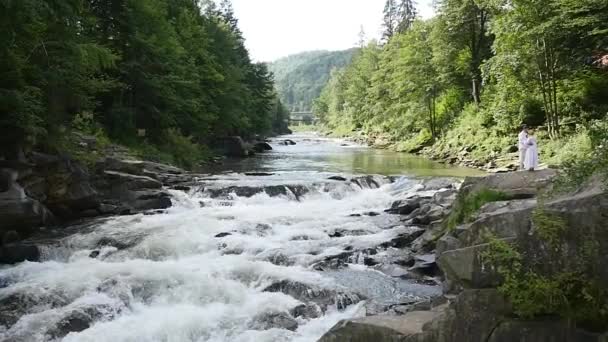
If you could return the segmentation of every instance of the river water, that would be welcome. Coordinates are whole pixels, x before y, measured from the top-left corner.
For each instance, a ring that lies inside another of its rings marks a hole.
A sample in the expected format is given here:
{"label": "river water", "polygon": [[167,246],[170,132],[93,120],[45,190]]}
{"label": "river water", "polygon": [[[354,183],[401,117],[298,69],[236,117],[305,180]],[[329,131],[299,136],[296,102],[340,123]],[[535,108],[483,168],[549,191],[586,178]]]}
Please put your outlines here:
{"label": "river water", "polygon": [[[415,190],[417,176],[448,176],[461,177],[475,172],[467,169],[451,168],[410,155],[370,149],[339,140],[323,138],[313,134],[298,134],[287,137],[298,143],[292,147],[273,143],[273,151],[247,160],[228,162],[213,175],[200,180],[200,186],[187,193],[172,190],[174,206],[163,214],[116,217],[92,221],[75,229],[77,233],[46,247],[42,263],[27,262],[0,269],[0,323],[0,340],[7,341],[257,341],[314,341],[341,319],[365,314],[365,307],[371,302],[381,306],[397,303],[409,303],[439,294],[439,288],[391,276],[366,265],[353,251],[372,249],[411,229],[402,225],[398,217],[381,213],[394,201]],[[347,265],[340,267],[326,266],[323,262],[343,253],[349,254]],[[246,190],[268,187],[283,188],[284,184],[292,187],[277,193],[238,194]],[[327,179],[338,175],[348,179],[370,174],[377,175],[352,182]],[[244,175],[245,172],[263,172],[267,175]],[[400,253],[393,248],[382,253]]]}

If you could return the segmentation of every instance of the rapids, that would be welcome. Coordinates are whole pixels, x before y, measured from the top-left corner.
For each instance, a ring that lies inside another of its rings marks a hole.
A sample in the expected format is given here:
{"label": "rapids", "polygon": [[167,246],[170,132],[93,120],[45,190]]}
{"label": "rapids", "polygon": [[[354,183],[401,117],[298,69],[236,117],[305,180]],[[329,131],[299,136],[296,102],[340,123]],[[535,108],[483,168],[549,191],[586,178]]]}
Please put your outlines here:
{"label": "rapids", "polygon": [[[417,189],[416,176],[465,176],[470,170],[449,168],[409,155],[375,150],[309,134],[289,136],[298,144],[292,147],[273,144],[274,150],[262,156],[228,163],[189,192],[172,191],[174,206],[162,214],[126,216],[99,219],[65,229],[76,233],[45,245],[43,262],[28,262],[0,268],[0,341],[214,341],[314,341],[341,319],[365,314],[366,304],[387,305],[412,302],[437,295],[440,291],[438,287],[390,276],[366,265],[365,256],[355,253],[349,255],[346,267],[321,270],[317,265],[337,255],[374,248],[411,230],[399,221],[399,217],[382,213],[392,203]],[[279,193],[260,192],[238,197],[234,189],[291,186]],[[357,181],[327,180],[332,176],[342,176],[348,179],[374,173]],[[251,171],[269,173],[264,176],[243,174]]]}

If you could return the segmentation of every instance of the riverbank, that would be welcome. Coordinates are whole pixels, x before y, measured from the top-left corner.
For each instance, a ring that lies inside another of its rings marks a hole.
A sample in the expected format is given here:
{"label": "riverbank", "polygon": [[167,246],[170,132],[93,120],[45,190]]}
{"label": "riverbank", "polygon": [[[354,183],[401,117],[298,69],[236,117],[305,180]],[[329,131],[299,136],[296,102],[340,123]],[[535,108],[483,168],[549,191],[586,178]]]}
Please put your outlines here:
{"label": "riverbank", "polygon": [[[348,140],[376,148],[414,154],[431,160],[450,165],[472,168],[491,173],[496,173],[517,171],[519,167],[519,157],[516,133],[511,137],[498,137],[479,127],[459,127],[433,143],[426,140],[411,139],[403,141],[386,134],[369,134],[362,131],[344,132],[332,132],[321,126],[305,126],[294,130],[313,130],[318,131],[325,135]],[[540,156],[542,161],[540,169],[558,168],[560,164],[572,158],[577,150],[584,154],[589,153],[590,145],[588,136],[584,132],[559,140],[550,140],[541,133],[539,137],[541,142]]]}
{"label": "riverbank", "polygon": [[451,213],[441,224],[425,233],[428,248],[432,248],[440,271],[443,276],[444,301],[433,302],[424,309],[417,309],[400,316],[375,315],[339,322],[319,341],[407,341],[411,342],[504,341],[606,341],[608,325],[606,287],[608,280],[605,270],[606,257],[602,254],[608,233],[603,216],[608,208],[608,193],[603,183],[593,179],[572,192],[563,193],[551,191],[557,173],[551,169],[537,172],[517,172],[465,179]]}

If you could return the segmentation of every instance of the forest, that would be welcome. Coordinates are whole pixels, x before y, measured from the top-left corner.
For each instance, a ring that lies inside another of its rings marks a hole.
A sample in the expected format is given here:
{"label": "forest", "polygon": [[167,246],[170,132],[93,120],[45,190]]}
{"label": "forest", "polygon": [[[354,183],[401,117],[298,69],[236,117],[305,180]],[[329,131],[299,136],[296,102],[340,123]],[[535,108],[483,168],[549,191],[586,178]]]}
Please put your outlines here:
{"label": "forest", "polygon": [[343,67],[350,63],[357,50],[358,49],[355,48],[342,51],[311,51],[288,56],[277,60],[269,64],[269,68],[275,76],[276,87],[282,101],[289,110],[299,112],[311,111],[313,102],[320,94],[322,90],[327,83],[332,70]]}
{"label": "forest", "polygon": [[384,34],[381,41],[373,41],[362,47],[349,66],[334,73],[315,104],[315,112],[325,127],[335,135],[348,136],[359,132],[371,138],[383,137],[397,150],[418,151],[424,147],[439,158],[456,155],[464,150],[483,162],[512,151],[520,125],[525,124],[536,128],[541,141],[542,158],[548,163],[565,164],[576,158],[590,157],[606,144],[608,101],[608,3],[604,0],[441,0],[436,3],[436,17],[425,20],[418,17],[412,0],[387,0],[384,12]]}
{"label": "forest", "polygon": [[0,130],[2,154],[9,159],[17,146],[45,150],[61,151],[69,132],[76,130],[128,146],[150,156],[165,156],[164,161],[187,161],[181,164],[192,164],[206,157],[206,148],[215,138],[234,135],[248,136],[285,132],[288,113],[275,93],[273,76],[265,64],[251,62],[229,0],[224,0],[218,5],[210,1],[180,0],[21,0],[0,2]]}

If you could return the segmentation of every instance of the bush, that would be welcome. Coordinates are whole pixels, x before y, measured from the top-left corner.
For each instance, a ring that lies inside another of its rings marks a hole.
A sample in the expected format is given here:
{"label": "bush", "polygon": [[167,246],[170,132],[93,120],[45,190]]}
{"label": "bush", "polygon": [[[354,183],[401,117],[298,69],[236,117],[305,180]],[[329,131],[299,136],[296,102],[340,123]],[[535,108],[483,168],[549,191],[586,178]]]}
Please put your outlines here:
{"label": "bush", "polygon": [[171,164],[187,169],[192,169],[199,165],[211,157],[211,153],[207,147],[193,142],[191,137],[184,136],[176,129],[170,129],[165,132],[163,139],[164,143],[158,146],[147,143],[131,146],[137,155],[144,159],[162,163]]}
{"label": "bush", "polygon": [[563,163],[563,171],[556,181],[558,190],[567,190],[579,186],[594,175],[598,175],[608,184],[608,122],[604,121],[594,121],[586,131],[585,136],[587,140],[588,148],[577,151],[575,148],[572,152],[572,157],[567,159]]}
{"label": "bush", "polygon": [[[599,249],[587,243],[580,244],[576,251],[567,251],[566,220],[553,213],[549,213],[542,209],[536,209],[532,218],[536,231],[531,238],[540,242],[539,248],[547,251],[545,257],[549,260],[533,260],[523,255],[516,247],[502,240],[491,238],[488,249],[482,254],[483,262],[494,268],[502,278],[502,284],[498,289],[511,301],[515,313],[522,318],[529,319],[545,316],[556,316],[573,321],[588,329],[601,331],[606,329],[606,322],[608,322],[608,290],[604,288],[596,277],[597,272],[591,265],[597,262]],[[545,263],[557,262],[565,256],[577,255],[577,261],[557,272],[549,273],[541,273],[538,268]]]}

